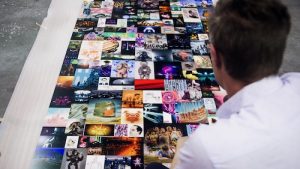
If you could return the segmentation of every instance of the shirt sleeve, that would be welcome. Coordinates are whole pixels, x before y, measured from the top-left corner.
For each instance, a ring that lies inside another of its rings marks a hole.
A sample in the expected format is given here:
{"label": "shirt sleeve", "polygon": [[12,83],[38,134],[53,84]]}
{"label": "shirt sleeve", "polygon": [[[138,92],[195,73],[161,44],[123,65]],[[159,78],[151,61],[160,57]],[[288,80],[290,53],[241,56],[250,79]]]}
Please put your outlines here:
{"label": "shirt sleeve", "polygon": [[199,134],[200,133],[196,132],[195,133],[191,135],[189,139],[183,144],[182,148],[180,148],[178,152],[177,152],[179,156],[179,160],[175,165],[174,169],[212,169],[214,168],[212,163],[207,153],[205,148],[201,142],[199,138]]}

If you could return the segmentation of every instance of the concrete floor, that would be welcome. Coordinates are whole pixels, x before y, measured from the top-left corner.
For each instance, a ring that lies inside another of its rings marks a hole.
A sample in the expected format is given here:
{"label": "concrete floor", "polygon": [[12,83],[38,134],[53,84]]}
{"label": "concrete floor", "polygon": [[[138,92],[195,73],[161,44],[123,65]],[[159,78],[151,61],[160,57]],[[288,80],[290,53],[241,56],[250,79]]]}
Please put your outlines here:
{"label": "concrete floor", "polygon": [[46,18],[48,7],[52,0],[0,0],[0,57],[0,61],[1,65],[0,70],[0,118],[3,117],[4,113],[20,74],[23,66],[38,33],[39,27],[36,23],[40,24],[45,16]]}
{"label": "concrete floor", "polygon": [[[39,28],[37,24],[41,24],[44,17],[46,17],[48,8],[52,0],[0,0],[0,52],[0,61],[1,65],[0,70],[0,119],[4,115],[6,108],[18,79],[27,56],[28,55],[37,35]],[[289,37],[288,43],[283,64],[280,70],[281,73],[293,71],[296,71],[300,72],[300,60],[298,55],[300,54],[300,17],[299,13],[300,7],[300,0],[284,0],[284,2],[289,8],[292,18],[293,25],[291,33]]]}

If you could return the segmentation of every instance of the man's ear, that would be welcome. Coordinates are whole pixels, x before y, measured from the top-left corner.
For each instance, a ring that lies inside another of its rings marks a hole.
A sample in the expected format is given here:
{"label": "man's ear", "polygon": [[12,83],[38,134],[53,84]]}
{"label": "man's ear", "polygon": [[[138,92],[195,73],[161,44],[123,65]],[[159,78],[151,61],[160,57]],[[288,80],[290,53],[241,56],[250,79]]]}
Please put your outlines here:
{"label": "man's ear", "polygon": [[209,46],[210,50],[211,60],[212,60],[212,64],[218,68],[221,68],[222,64],[221,63],[221,59],[218,54],[218,53],[215,48],[213,44],[210,44]]}

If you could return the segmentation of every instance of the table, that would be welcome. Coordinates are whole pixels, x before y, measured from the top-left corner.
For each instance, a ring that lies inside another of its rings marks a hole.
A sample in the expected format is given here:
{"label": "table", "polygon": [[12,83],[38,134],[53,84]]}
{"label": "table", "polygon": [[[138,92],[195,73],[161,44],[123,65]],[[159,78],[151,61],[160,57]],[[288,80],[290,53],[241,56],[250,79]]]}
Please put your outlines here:
{"label": "table", "polygon": [[[59,2],[54,0],[51,5],[47,17],[44,21],[34,46],[27,60],[1,126],[1,140],[0,151],[2,152],[1,163],[4,168],[19,168],[23,166],[33,168],[66,168],[70,167],[89,168],[97,167],[108,168],[120,167],[127,168],[143,168],[145,163],[160,162],[169,167],[175,152],[176,142],[180,137],[189,135],[199,126],[215,122],[215,112],[222,102],[223,92],[215,81],[210,60],[208,46],[209,42],[207,24],[207,17],[213,9],[212,4],[206,5],[199,1],[185,1],[159,2],[158,0],[106,1],[70,1]],[[14,162],[17,158],[21,163]],[[17,155],[11,152],[21,152]]]}

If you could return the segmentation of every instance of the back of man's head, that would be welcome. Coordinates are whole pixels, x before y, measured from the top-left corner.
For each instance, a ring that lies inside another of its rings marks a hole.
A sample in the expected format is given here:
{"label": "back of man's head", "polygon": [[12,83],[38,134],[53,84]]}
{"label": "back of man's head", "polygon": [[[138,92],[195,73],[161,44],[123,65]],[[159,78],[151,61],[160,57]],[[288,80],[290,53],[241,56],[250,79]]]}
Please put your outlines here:
{"label": "back of man's head", "polygon": [[290,16],[286,7],[278,0],[220,0],[216,6],[214,14],[210,17],[209,25],[211,41],[216,51],[220,61],[216,66],[224,65],[227,72],[232,78],[245,82],[251,82],[270,75],[277,74],[281,64],[288,34],[291,26]]}

